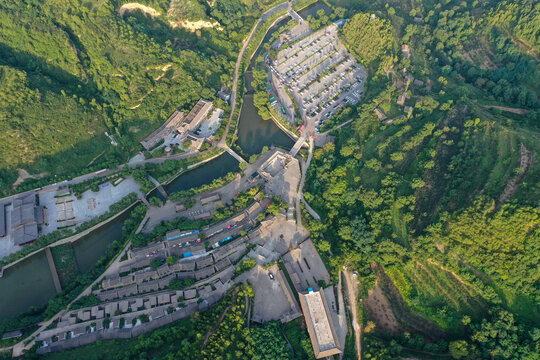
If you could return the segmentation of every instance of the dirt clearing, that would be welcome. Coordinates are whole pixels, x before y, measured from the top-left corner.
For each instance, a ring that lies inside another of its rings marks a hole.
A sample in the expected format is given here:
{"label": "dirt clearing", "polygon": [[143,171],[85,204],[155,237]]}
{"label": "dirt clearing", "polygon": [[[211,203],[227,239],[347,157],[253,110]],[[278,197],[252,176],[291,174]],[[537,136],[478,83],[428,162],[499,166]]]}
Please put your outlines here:
{"label": "dirt clearing", "polygon": [[224,31],[218,21],[213,22],[202,20],[195,21],[183,20],[179,21],[169,21],[171,28],[175,28],[180,27],[187,29],[192,32],[204,28],[215,28],[220,31]]}
{"label": "dirt clearing", "polygon": [[141,10],[144,14],[149,15],[153,18],[157,17],[161,15],[161,13],[156,10],[155,9],[139,3],[126,3],[120,7],[119,11],[120,17],[121,15],[122,19],[126,11]]}

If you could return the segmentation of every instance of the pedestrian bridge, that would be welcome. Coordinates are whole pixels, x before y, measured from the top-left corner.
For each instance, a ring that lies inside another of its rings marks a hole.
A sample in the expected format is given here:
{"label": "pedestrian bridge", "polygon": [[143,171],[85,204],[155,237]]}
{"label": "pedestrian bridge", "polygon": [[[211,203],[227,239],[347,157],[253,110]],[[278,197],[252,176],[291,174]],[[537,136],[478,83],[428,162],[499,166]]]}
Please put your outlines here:
{"label": "pedestrian bridge", "polygon": [[227,145],[225,144],[219,144],[219,146],[225,150],[238,161],[241,163],[244,162],[248,162],[244,159]]}
{"label": "pedestrian bridge", "polygon": [[290,151],[290,155],[294,157],[295,156],[296,156],[298,152],[301,148],[304,145],[305,141],[304,137],[300,136]]}
{"label": "pedestrian bridge", "polygon": [[303,21],[303,19],[294,9],[290,8],[289,11],[289,15],[295,20],[299,21],[299,22]]}

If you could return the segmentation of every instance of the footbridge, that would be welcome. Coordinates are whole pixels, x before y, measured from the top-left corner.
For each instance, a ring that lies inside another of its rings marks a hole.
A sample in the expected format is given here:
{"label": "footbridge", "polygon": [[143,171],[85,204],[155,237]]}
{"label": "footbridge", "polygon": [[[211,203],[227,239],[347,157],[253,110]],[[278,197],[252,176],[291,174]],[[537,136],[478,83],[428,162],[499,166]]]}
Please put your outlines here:
{"label": "footbridge", "polygon": [[158,190],[162,195],[166,200],[168,198],[168,194],[164,188],[161,183],[154,178],[152,176],[148,175],[148,179],[156,186]]}
{"label": "footbridge", "polygon": [[304,20],[294,9],[290,8],[289,9],[289,14],[293,19],[298,21],[301,22]]}
{"label": "footbridge", "polygon": [[241,163],[243,162],[246,163],[248,162],[244,159],[227,145],[225,144],[219,144],[219,148],[220,147],[225,150],[238,161]]}
{"label": "footbridge", "polygon": [[298,139],[290,151],[290,155],[294,157],[295,156],[296,156],[301,147],[305,144],[305,138],[301,136]]}

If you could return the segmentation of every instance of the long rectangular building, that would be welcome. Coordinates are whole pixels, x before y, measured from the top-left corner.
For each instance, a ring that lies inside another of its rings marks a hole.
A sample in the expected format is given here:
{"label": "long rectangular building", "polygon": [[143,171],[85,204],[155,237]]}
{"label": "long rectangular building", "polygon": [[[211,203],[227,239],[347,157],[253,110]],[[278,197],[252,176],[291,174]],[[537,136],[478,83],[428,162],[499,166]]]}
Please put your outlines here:
{"label": "long rectangular building", "polygon": [[306,294],[299,293],[299,299],[308,329],[315,356],[318,359],[341,353],[342,351],[333,322],[332,317],[323,290],[315,291],[310,288]]}
{"label": "long rectangular building", "polygon": [[6,222],[5,206],[4,204],[0,204],[0,237],[4,237],[7,233],[6,226],[5,220]]}
{"label": "long rectangular building", "polygon": [[182,123],[184,119],[183,111],[175,110],[165,123],[141,141],[141,143],[146,150],[150,150],[155,146],[162,140],[168,136],[174,131],[179,128]]}
{"label": "long rectangular building", "polygon": [[212,102],[201,98],[185,118],[178,130],[182,137],[187,136],[188,131],[193,131],[205,120],[213,106]]}

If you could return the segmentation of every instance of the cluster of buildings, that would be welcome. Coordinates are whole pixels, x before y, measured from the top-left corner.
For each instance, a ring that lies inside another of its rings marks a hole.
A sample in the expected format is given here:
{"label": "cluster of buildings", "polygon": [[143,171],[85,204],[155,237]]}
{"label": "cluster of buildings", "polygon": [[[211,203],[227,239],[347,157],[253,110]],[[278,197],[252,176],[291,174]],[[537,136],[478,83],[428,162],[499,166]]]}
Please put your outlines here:
{"label": "cluster of buildings", "polygon": [[[89,344],[99,340],[131,338],[204,310],[219,301],[228,290],[240,283],[249,283],[254,286],[255,297],[252,320],[260,322],[279,320],[286,322],[304,315],[316,357],[320,358],[342,352],[343,323],[339,319],[333,286],[326,286],[330,281],[329,275],[309,236],[309,232],[296,224],[294,218],[280,214],[259,222],[259,216],[271,202],[265,195],[277,195],[287,202],[293,202],[291,195],[283,187],[296,189],[300,176],[297,160],[277,149],[260,159],[261,164],[255,174],[266,180],[265,191],[258,194],[251,205],[228,219],[199,230],[185,230],[175,229],[167,232],[159,241],[143,247],[129,249],[126,260],[121,261],[118,267],[112,268],[91,292],[100,300],[99,304],[65,312],[55,326],[42,331],[36,338],[43,344],[37,351],[41,354]],[[245,257],[253,258],[257,264],[253,270],[239,274],[235,271]],[[287,272],[292,280],[291,284],[277,265],[267,267],[282,257]],[[215,192],[202,197],[206,203],[221,200]],[[253,187],[255,182],[247,180]]]}
{"label": "cluster of buildings", "polygon": [[31,243],[37,239],[40,235],[40,226],[44,224],[46,215],[46,211],[43,207],[38,205],[35,193],[32,193],[19,196],[13,199],[11,205],[0,204],[0,238],[10,236],[12,241],[15,245],[20,246]]}
{"label": "cluster of buildings", "polygon": [[[212,142],[211,136],[216,131],[219,126],[223,112],[221,109],[217,109],[209,116],[213,106],[212,102],[201,98],[187,115],[178,109],[174,111],[172,115],[167,119],[165,123],[142,140],[140,143],[146,150],[150,150],[157,146],[160,142],[172,136],[178,141],[181,142],[188,140],[192,142],[192,147],[199,148],[205,140]],[[196,133],[198,129],[202,127],[205,122],[211,123],[212,131],[205,131],[204,136],[200,136]]]}
{"label": "cluster of buildings", "polygon": [[[100,282],[100,288],[92,291],[102,303],[97,305],[70,311],[63,315],[56,327],[41,332],[37,338],[44,343],[38,350],[39,354],[80,346],[104,339],[130,338],[188,316],[196,311],[202,311],[217,302],[234,283],[232,279],[235,272],[235,266],[249,251],[247,244],[249,236],[238,236],[247,227],[254,226],[254,221],[265,206],[257,201],[249,207],[228,220],[211,226],[201,231],[195,230],[189,231],[173,230],[168,232],[161,241],[142,248],[131,249],[128,254],[128,260],[124,261],[115,273],[110,274]],[[183,280],[192,279],[191,285],[179,290],[168,288],[173,279]],[[172,265],[165,262],[165,256],[176,255],[180,258]],[[161,259],[163,264],[154,270],[148,264],[155,259]],[[206,247],[199,239],[204,232],[206,241],[219,245]]]}
{"label": "cluster of buildings", "polygon": [[[427,90],[431,90],[432,83],[430,79],[427,80],[427,86],[424,81],[419,79],[415,79],[413,75],[407,73],[407,69],[403,67],[394,79],[394,85],[396,89],[402,89],[402,91],[397,98],[396,103],[404,113],[408,116],[412,115],[417,103],[422,100],[420,96],[412,97],[410,89],[413,88],[419,89],[425,85]],[[392,124],[395,119],[406,117],[404,115],[400,115],[387,120],[388,116],[392,117],[392,114],[386,114],[379,108],[377,108],[373,111],[380,121],[386,120],[386,124]],[[411,48],[406,44],[402,44],[401,48],[402,56],[407,59],[411,59]],[[416,99],[411,99],[413,97]]]}

